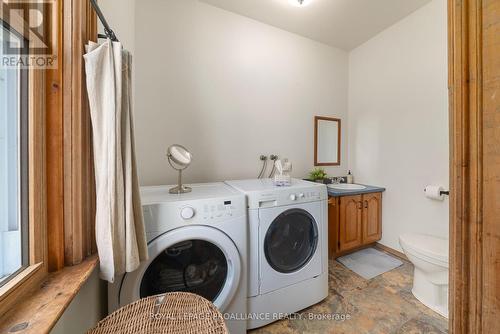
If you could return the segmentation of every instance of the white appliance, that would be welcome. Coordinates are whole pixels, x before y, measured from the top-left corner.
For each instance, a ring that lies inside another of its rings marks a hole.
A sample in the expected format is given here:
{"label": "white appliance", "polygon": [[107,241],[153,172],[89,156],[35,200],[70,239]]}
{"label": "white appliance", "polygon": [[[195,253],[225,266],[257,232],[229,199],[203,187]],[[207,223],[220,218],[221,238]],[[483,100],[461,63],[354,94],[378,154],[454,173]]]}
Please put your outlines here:
{"label": "white appliance", "polygon": [[412,292],[415,297],[426,306],[448,319],[448,301],[449,283],[448,279],[449,273],[449,240],[429,235],[413,234],[400,235],[400,244],[409,260],[414,264],[414,276]]}
{"label": "white appliance", "polygon": [[249,227],[248,308],[249,317],[247,323],[249,329],[260,327],[277,320],[285,314],[299,311],[319,302],[328,296],[328,257],[327,190],[326,185],[293,179],[290,187],[276,187],[271,179],[228,181],[226,183],[247,195]]}
{"label": "white appliance", "polygon": [[109,312],[141,298],[166,292],[181,291],[196,293],[213,302],[223,312],[231,334],[246,333],[246,320],[242,320],[246,314],[247,278],[247,214],[245,196],[223,183],[192,184],[192,192],[184,194],[169,194],[170,186],[142,187],[141,193],[148,244],[149,260],[141,264],[138,270],[124,275],[108,286]]}

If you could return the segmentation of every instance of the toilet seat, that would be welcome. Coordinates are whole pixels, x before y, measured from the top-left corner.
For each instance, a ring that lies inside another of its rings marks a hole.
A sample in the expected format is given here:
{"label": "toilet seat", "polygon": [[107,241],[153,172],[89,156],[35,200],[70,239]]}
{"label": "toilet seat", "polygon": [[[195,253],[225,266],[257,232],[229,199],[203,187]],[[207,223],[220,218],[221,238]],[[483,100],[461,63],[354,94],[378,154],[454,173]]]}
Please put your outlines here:
{"label": "toilet seat", "polygon": [[435,264],[448,268],[449,266],[449,243],[447,239],[427,235],[417,234],[407,234],[400,236],[400,241],[403,247],[414,255]]}

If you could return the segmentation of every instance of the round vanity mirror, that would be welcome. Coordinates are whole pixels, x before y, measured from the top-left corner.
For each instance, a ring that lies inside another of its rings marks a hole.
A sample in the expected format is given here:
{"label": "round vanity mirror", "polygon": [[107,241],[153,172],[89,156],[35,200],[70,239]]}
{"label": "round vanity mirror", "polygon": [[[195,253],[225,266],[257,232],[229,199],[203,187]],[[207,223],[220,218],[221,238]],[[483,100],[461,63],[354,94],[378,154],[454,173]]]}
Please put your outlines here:
{"label": "round vanity mirror", "polygon": [[179,194],[191,192],[191,188],[183,185],[182,182],[182,170],[186,169],[190,165],[192,161],[192,155],[186,148],[181,145],[176,144],[169,147],[167,151],[167,157],[170,164],[174,169],[178,171],[178,185],[175,187],[170,189],[169,192],[173,194]]}
{"label": "round vanity mirror", "polygon": [[180,145],[173,145],[168,148],[167,154],[171,161],[177,165],[178,165],[178,168],[173,167],[176,169],[183,169],[187,168],[190,164],[192,159],[192,156],[190,152],[184,147]]}

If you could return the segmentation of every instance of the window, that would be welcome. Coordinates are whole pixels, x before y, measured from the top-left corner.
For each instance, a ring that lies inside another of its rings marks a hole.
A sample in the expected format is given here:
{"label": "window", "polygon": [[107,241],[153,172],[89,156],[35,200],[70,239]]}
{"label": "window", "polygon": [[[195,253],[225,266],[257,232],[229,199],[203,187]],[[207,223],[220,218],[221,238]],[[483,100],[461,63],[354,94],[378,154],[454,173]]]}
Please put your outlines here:
{"label": "window", "polygon": [[[29,66],[23,66],[21,59],[32,54],[27,52],[29,44],[36,40],[34,34],[24,31],[25,23],[22,16],[18,15],[18,11],[0,10],[0,192],[0,316],[13,307],[26,292],[34,289],[47,275],[47,247],[46,230],[45,135],[45,70],[34,70]],[[14,59],[14,63],[5,60]]]}
{"label": "window", "polygon": [[[27,201],[28,195],[28,147],[27,143],[28,115],[28,80],[27,71],[20,68],[0,67],[0,287],[18,272],[28,265],[28,205]],[[0,39],[0,55],[6,54],[8,48],[13,46],[17,49],[27,43],[22,37],[0,20],[1,24]]]}
{"label": "window", "polygon": [[[94,195],[90,138],[90,126],[87,98],[82,94],[85,81],[82,63],[83,45],[77,41],[93,39],[96,35],[96,19],[88,1],[57,1],[27,0],[23,1],[3,1],[0,7],[0,257],[0,315],[1,329],[5,319],[21,319],[3,316],[25,300],[26,295],[38,289],[50,271],[59,271],[66,264],[76,264],[95,251],[95,245],[92,241],[93,223],[93,203]],[[30,312],[22,312],[32,332],[47,332],[52,313],[44,322],[35,324],[44,328],[38,331],[31,327],[31,317],[38,307]],[[26,67],[22,68],[11,67],[10,59],[23,62]],[[70,42],[61,45],[59,39],[63,36],[68,36]],[[25,48],[17,55],[11,52],[17,47]],[[11,235],[9,246],[3,244],[6,239],[5,235]],[[96,264],[93,259],[88,265]],[[62,15],[66,11],[72,15]],[[72,108],[63,108],[67,104]],[[74,17],[82,18],[75,21]]]}

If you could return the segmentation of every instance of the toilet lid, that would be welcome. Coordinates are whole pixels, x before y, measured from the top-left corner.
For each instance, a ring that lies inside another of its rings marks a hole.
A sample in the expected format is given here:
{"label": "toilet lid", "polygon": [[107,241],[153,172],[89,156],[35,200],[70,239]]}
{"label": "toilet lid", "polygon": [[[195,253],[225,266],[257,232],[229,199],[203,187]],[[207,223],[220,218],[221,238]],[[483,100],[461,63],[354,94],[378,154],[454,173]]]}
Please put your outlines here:
{"label": "toilet lid", "polygon": [[441,238],[433,236],[418,234],[407,234],[400,237],[401,242],[405,244],[408,247],[419,253],[443,262],[449,263],[449,243],[448,239]]}

